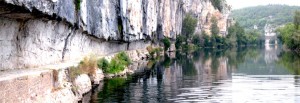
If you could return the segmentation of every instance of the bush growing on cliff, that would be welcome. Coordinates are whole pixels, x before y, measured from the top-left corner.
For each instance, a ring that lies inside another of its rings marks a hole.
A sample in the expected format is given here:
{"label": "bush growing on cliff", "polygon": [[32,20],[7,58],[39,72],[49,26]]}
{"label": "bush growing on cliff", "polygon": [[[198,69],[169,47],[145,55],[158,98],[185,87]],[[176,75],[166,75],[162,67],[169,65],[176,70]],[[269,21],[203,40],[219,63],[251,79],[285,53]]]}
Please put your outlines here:
{"label": "bush growing on cliff", "polygon": [[125,65],[121,64],[119,60],[115,59],[112,59],[109,66],[108,65],[108,69],[103,72],[108,73],[117,73],[123,71],[125,69]]}
{"label": "bush growing on cliff", "polygon": [[97,68],[98,70],[97,66],[97,62],[96,58],[95,58],[91,56],[92,57],[86,57],[81,61],[77,67],[70,67],[69,72],[71,80],[73,80],[78,76],[82,74],[86,74],[91,75],[89,76],[95,75]]}
{"label": "bush growing on cliff", "polygon": [[187,39],[192,35],[194,34],[196,26],[197,26],[197,19],[193,17],[192,16],[191,14],[187,14],[183,21],[182,28],[182,34],[186,36],[186,40]]}
{"label": "bush growing on cliff", "polygon": [[192,43],[195,45],[200,46],[201,44],[200,36],[197,34],[198,35],[194,35],[192,38]]}
{"label": "bush growing on cliff", "polygon": [[170,48],[171,44],[170,40],[168,38],[164,38],[162,41],[164,45],[164,50],[166,51]]}
{"label": "bush growing on cliff", "polygon": [[75,80],[76,77],[82,74],[85,74],[85,72],[81,69],[78,67],[73,67],[75,66],[71,67],[70,66],[69,73],[71,81]]}
{"label": "bush growing on cliff", "polygon": [[103,70],[107,70],[108,66],[109,66],[109,62],[104,58],[100,59],[99,58],[97,65],[99,66],[97,67]]}
{"label": "bush growing on cliff", "polygon": [[75,6],[77,7],[75,7],[77,11],[80,10],[80,6],[82,1],[80,0],[75,0]]}
{"label": "bush growing on cliff", "polygon": [[131,61],[128,55],[124,52],[121,52],[117,54],[115,59],[120,61],[121,64],[128,66],[130,63],[131,65]]}
{"label": "bush growing on cliff", "polygon": [[216,17],[214,15],[211,20],[211,24],[212,22],[210,30],[212,35],[214,36],[215,35],[219,35],[220,31],[218,25],[218,21]]}
{"label": "bush growing on cliff", "polygon": [[178,35],[176,39],[175,45],[176,49],[180,49],[182,45],[185,40],[185,37],[180,35]]}
{"label": "bush growing on cliff", "polygon": [[110,63],[105,59],[103,58],[99,60],[98,61],[97,65],[99,66],[97,67],[102,69],[104,73],[117,73],[123,71],[127,65],[128,66],[130,63],[131,65],[131,61],[127,54],[125,52],[121,52],[117,54],[116,55],[115,57],[111,59]]}
{"label": "bush growing on cliff", "polygon": [[212,5],[217,9],[220,11],[222,11],[223,6],[222,5],[222,0],[211,0]]}
{"label": "bush growing on cliff", "polygon": [[94,75],[96,73],[96,69],[98,69],[97,66],[97,61],[95,57],[91,56],[92,57],[85,57],[80,63],[78,67],[83,73],[90,75]]}
{"label": "bush growing on cliff", "polygon": [[153,48],[152,46],[148,46],[147,49],[147,50],[149,53],[151,59],[154,59],[160,55],[160,53],[163,49],[159,47],[157,48]]}

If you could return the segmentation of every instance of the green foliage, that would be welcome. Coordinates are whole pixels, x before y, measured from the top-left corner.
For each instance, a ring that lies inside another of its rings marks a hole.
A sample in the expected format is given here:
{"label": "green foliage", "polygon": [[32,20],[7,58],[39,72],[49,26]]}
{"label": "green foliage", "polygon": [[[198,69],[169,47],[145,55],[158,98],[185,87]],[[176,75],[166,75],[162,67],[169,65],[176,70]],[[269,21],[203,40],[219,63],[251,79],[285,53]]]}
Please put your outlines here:
{"label": "green foliage", "polygon": [[[253,30],[251,30],[245,31],[244,28],[239,25],[239,23],[237,23],[233,26],[229,27],[228,31],[227,40],[228,38],[228,43],[231,43],[228,45],[240,45],[238,46],[245,45],[250,45],[257,44],[259,43],[260,35],[259,31]],[[235,41],[237,42],[234,42]]]}
{"label": "green foliage", "polygon": [[166,51],[170,48],[171,44],[170,40],[168,38],[164,38],[162,41],[164,45],[164,50]]}
{"label": "green foliage", "polygon": [[120,63],[120,61],[116,59],[112,59],[110,63],[110,65],[109,65],[107,70],[104,70],[105,73],[117,73],[123,71],[125,69],[125,65]]}
{"label": "green foliage", "polygon": [[297,50],[295,49],[300,48],[300,32],[299,28],[298,30],[296,29],[294,24],[290,23],[291,24],[288,24],[283,27],[277,29],[277,31],[281,34],[277,37],[286,45],[293,50]]}
{"label": "green foliage", "polygon": [[103,70],[107,70],[109,65],[109,62],[104,58],[100,59],[99,59],[97,64],[98,68],[102,69]]}
{"label": "green foliage", "polygon": [[212,47],[211,42],[210,44],[211,40],[210,38],[205,32],[201,35],[203,35],[204,43],[204,47]]}
{"label": "green foliage", "polygon": [[215,8],[219,10],[220,11],[222,11],[223,6],[222,5],[222,0],[211,0],[211,2],[214,7]]}
{"label": "green foliage", "polygon": [[80,5],[82,1],[80,0],[75,0],[75,4],[77,12],[79,9],[80,11]]}
{"label": "green foliage", "polygon": [[128,66],[130,63],[131,65],[131,61],[127,54],[125,52],[121,52],[117,54],[116,55],[115,57],[111,59],[110,63],[105,59],[103,58],[97,61],[99,62],[97,64],[99,69],[100,67],[104,72],[105,73],[117,73],[123,71],[127,65]]}
{"label": "green foliage", "polygon": [[[277,26],[283,25],[290,22],[293,22],[293,17],[291,16],[295,10],[300,10],[300,7],[298,6],[277,5],[268,5],[266,6],[260,6],[245,8],[243,9],[233,10],[231,14],[231,17],[235,18],[240,24],[243,27],[247,29],[253,29],[253,26],[256,25],[258,26],[258,30],[263,30],[263,29],[266,24],[266,23]],[[272,16],[272,20],[271,21],[270,16]],[[262,31],[261,31],[259,32],[264,32]]]}
{"label": "green foliage", "polygon": [[120,33],[121,35],[123,31],[122,32],[123,28],[122,25],[119,24],[118,27],[118,29]]}
{"label": "green foliage", "polygon": [[182,28],[182,34],[186,36],[186,38],[188,38],[192,35],[194,34],[197,23],[197,19],[191,16],[193,15],[190,14],[186,15],[186,16],[183,21]]}
{"label": "green foliage", "polygon": [[201,39],[200,41],[201,36],[200,38],[199,34],[195,35],[192,37],[192,43],[199,46],[201,45]]}
{"label": "green foliage", "polygon": [[300,23],[300,11],[295,11],[294,19],[294,23],[295,29],[299,29]]}
{"label": "green foliage", "polygon": [[118,30],[121,35],[123,35],[123,29],[122,22],[121,18],[118,18]]}
{"label": "green foliage", "polygon": [[187,52],[192,52],[198,49],[198,47],[196,45],[192,44],[183,44],[182,47],[182,51]]}
{"label": "green foliage", "polygon": [[220,30],[219,32],[219,30],[217,18],[213,16],[211,20],[212,24],[210,30],[212,35],[219,35]]}
{"label": "green foliage", "polygon": [[300,21],[300,12],[298,11],[295,12],[294,20],[294,24],[291,23],[286,25],[283,27],[277,29],[277,31],[281,34],[277,37],[286,45],[287,45],[287,47],[299,53],[300,53],[300,27],[299,29]]}
{"label": "green foliage", "polygon": [[131,61],[127,54],[125,52],[121,52],[117,54],[115,58],[117,60],[122,64],[127,66],[127,65],[131,64]]}
{"label": "green foliage", "polygon": [[171,62],[172,62],[170,57],[166,54],[164,57],[164,60],[162,64],[166,67],[168,68],[171,64]]}
{"label": "green foliage", "polygon": [[180,49],[182,44],[185,42],[183,41],[186,41],[184,36],[178,35],[176,39],[175,45],[176,49]]}
{"label": "green foliage", "polygon": [[227,38],[225,41],[225,43],[231,46],[236,46],[237,44],[237,32],[238,24],[234,26],[230,26],[228,29],[228,33]]}
{"label": "green foliage", "polygon": [[[151,59],[155,59],[155,58],[160,56],[160,51],[161,53],[162,49],[158,47],[159,48],[152,48],[152,46],[148,46],[147,49],[148,53],[149,51],[150,57]],[[154,54],[155,54],[155,55],[154,56]]]}
{"label": "green foliage", "polygon": [[200,40],[204,45],[202,46],[210,48],[211,46],[212,48],[219,47],[231,47],[245,45],[255,45],[259,43],[260,35],[258,31],[251,30],[247,31],[243,30],[245,29],[238,24],[240,23],[236,23],[236,24],[228,28],[228,35],[227,33],[226,37],[222,37],[216,34],[217,32],[217,30],[213,30],[213,25],[211,30],[213,34],[211,35],[213,36],[208,36],[204,31],[202,34],[202,40]]}

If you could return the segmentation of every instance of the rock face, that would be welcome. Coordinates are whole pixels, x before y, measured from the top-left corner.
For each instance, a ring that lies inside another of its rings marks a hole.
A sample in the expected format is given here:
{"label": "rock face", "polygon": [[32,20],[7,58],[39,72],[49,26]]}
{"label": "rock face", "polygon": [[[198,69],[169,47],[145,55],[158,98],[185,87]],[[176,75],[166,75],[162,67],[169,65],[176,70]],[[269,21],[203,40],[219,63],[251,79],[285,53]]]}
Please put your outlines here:
{"label": "rock face", "polygon": [[92,89],[92,85],[90,84],[92,84],[90,79],[88,75],[86,74],[82,74],[75,78],[74,83],[75,91],[77,91],[79,95],[82,95],[88,92]]}
{"label": "rock face", "polygon": [[210,24],[210,19],[214,16],[219,20],[218,25],[222,34],[226,34],[227,24],[227,20],[229,12],[229,7],[224,3],[222,12],[216,10],[209,0],[79,0],[82,2],[76,2],[73,0],[0,0],[0,47],[5,49],[0,49],[0,70],[20,68],[28,68],[51,64],[59,63],[63,61],[67,61],[78,60],[90,54],[105,55],[122,51],[141,49],[145,49],[149,45],[151,45],[150,40],[166,37],[173,38],[177,35],[181,34],[182,22],[185,16],[189,13],[198,20],[196,31],[198,33],[205,31],[209,33]]}

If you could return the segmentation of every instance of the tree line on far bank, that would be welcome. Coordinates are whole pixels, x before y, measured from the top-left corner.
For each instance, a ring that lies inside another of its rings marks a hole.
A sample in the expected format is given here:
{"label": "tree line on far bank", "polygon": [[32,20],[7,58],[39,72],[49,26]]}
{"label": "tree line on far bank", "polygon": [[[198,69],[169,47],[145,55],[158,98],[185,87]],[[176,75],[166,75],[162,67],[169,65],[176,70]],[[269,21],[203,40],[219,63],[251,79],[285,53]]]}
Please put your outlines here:
{"label": "tree line on far bank", "polygon": [[284,26],[277,29],[277,32],[279,32],[279,36],[278,37],[283,43],[285,45],[290,49],[298,53],[300,53],[300,11],[295,11],[294,18],[294,19],[293,23],[289,23]]}
{"label": "tree line on far bank", "polygon": [[[207,32],[203,31],[201,33],[194,33],[198,22],[196,18],[195,18],[190,14],[188,14],[184,19],[183,21],[181,34],[176,36],[175,46],[177,50],[180,50],[184,51],[193,49],[198,48],[223,48],[232,47],[243,46],[256,45],[260,43],[260,39],[261,37],[258,31],[253,31],[255,30],[249,31],[245,31],[245,29],[238,24],[240,23],[236,23],[228,28],[228,32],[227,35],[221,36],[220,34],[220,30],[218,26],[218,21],[216,17],[212,17],[211,20],[210,34],[209,36]],[[170,47],[170,43],[168,39],[166,37],[163,41],[163,42],[165,46],[165,50]]]}

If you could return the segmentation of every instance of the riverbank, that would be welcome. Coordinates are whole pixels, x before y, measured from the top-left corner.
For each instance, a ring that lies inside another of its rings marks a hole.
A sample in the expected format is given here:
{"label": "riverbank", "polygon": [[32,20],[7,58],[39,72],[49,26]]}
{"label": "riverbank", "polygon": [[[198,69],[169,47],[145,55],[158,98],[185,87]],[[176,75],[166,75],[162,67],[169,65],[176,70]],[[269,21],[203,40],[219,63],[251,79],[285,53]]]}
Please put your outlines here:
{"label": "riverbank", "polygon": [[[75,77],[73,77],[72,71],[72,67],[77,66],[80,62],[73,62],[63,63],[56,65],[52,65],[31,69],[9,70],[1,72],[0,82],[0,88],[2,88],[0,92],[4,96],[0,97],[0,102],[28,102],[33,103],[46,102],[51,103],[56,102],[71,103],[80,101],[83,99],[83,95],[87,93],[91,90],[93,86],[98,84],[105,78],[111,78],[116,77],[123,76],[134,73],[139,71],[141,65],[147,65],[147,62],[145,58],[147,58],[148,52],[146,49],[141,49],[137,50],[133,50],[124,52],[129,56],[133,63],[127,67],[121,72],[113,74],[105,74],[101,69],[97,69],[96,74],[90,77],[88,74],[80,74]],[[111,54],[107,56],[99,57],[100,58],[112,58],[117,54]]]}

